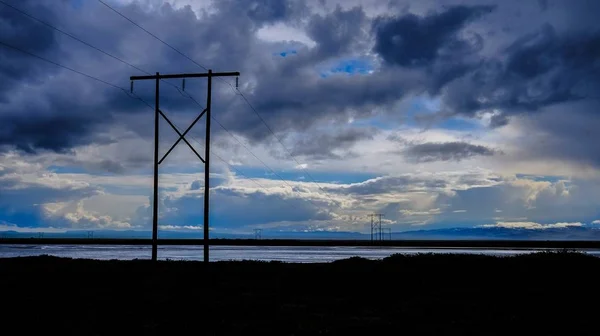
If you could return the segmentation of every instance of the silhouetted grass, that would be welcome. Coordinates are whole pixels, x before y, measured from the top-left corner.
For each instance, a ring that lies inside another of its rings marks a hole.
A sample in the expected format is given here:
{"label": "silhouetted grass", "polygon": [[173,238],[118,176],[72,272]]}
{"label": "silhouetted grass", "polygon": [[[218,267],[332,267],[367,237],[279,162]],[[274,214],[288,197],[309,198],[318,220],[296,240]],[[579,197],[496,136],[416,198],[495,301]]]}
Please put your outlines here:
{"label": "silhouetted grass", "polygon": [[445,254],[394,255],[379,261],[352,258],[327,264],[289,264],[277,262],[239,261],[212,263],[206,266],[199,262],[165,261],[154,264],[146,260],[122,261],[101,261],[40,257],[0,259],[0,283],[2,290],[2,330],[5,335],[33,333],[42,334],[112,335],[117,334],[296,335],[402,334],[411,335],[483,334],[488,335],[568,335],[597,333],[597,313],[593,307],[600,297],[596,282],[600,263],[600,258],[567,251],[554,251],[511,257]]}

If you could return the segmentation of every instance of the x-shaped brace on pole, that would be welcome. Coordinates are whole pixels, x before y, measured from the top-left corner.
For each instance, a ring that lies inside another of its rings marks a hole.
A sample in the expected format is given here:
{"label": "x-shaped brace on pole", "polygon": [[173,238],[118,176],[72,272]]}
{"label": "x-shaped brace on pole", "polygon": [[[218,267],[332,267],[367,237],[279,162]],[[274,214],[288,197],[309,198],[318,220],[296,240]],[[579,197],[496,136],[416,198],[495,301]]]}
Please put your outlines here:
{"label": "x-shaped brace on pole", "polygon": [[177,128],[167,117],[161,110],[158,111],[160,114],[167,122],[179,136],[179,138],[164,155],[159,161],[158,164],[161,164],[171,152],[178,144],[182,139],[189,147],[204,164],[205,161],[189,142],[185,139],[185,135],[189,132],[198,121],[207,111],[205,108],[195,119],[187,129],[182,134]]}

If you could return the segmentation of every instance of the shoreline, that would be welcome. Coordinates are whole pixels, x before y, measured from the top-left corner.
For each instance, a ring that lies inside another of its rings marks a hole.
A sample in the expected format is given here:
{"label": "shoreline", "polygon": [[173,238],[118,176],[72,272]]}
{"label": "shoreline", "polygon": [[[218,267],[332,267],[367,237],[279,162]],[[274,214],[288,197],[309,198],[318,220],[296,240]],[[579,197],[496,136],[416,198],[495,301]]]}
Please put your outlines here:
{"label": "shoreline", "polygon": [[[418,248],[458,248],[481,249],[497,248],[516,249],[536,249],[540,248],[557,249],[600,249],[600,240],[521,240],[499,239],[490,240],[472,239],[449,239],[419,240],[415,239],[374,241],[366,240],[350,240],[310,239],[209,239],[209,246],[262,246],[285,247],[395,247]],[[0,245],[123,245],[129,245],[152,246],[152,240],[143,238],[0,238]],[[198,239],[157,239],[157,246],[203,246],[204,239]]]}
{"label": "shoreline", "polygon": [[[211,261],[233,261],[238,260],[277,261],[295,263],[309,263],[330,262],[355,257],[360,257],[373,260],[380,260],[395,254],[409,255],[428,254],[464,254],[498,256],[509,256],[542,252],[571,251],[586,254],[591,256],[600,257],[600,249],[571,250],[557,249],[483,249],[447,248],[423,248],[372,246],[364,247],[322,247],[318,246],[300,247],[258,246],[211,246]],[[106,260],[118,260],[151,259],[151,247],[142,245],[0,245],[0,258],[28,257],[46,255],[64,258]],[[164,260],[203,261],[203,246],[168,246],[160,245],[158,249],[158,260]]]}

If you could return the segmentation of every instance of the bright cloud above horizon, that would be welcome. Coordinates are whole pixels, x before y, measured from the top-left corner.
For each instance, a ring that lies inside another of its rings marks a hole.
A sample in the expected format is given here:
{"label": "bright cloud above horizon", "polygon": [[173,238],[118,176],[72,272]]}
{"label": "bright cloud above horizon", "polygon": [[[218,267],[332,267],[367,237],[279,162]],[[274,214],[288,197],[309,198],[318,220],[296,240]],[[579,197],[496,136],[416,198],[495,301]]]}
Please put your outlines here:
{"label": "bright cloud above horizon", "polygon": [[[215,232],[251,232],[255,228],[270,230],[369,231],[367,214],[385,213],[385,224],[395,231],[459,227],[554,228],[597,224],[600,217],[600,152],[596,133],[600,126],[600,1],[436,0],[349,0],[187,0],[143,1],[105,0],[109,5],[200,64],[215,71],[240,71],[239,88],[244,97],[234,91],[235,78],[214,81],[213,106],[211,177],[211,229]],[[193,63],[97,1],[3,0],[0,4],[0,227],[29,232],[70,229],[151,229],[154,111],[124,92],[17,50],[29,53],[129,90],[129,76],[143,73],[18,12],[25,12],[149,73],[205,72]],[[203,224],[204,166],[182,142],[160,167],[160,230],[198,230]],[[161,108],[180,129],[185,129],[202,109],[175,89],[163,84],[161,91]],[[206,98],[205,80],[188,79],[185,91],[202,104]],[[167,123],[161,122],[160,151],[163,155],[178,137]],[[134,93],[146,101],[154,103],[154,83],[135,82]],[[199,153],[204,151],[203,118],[191,132],[190,142]],[[243,98],[247,99],[277,137],[272,133]]]}

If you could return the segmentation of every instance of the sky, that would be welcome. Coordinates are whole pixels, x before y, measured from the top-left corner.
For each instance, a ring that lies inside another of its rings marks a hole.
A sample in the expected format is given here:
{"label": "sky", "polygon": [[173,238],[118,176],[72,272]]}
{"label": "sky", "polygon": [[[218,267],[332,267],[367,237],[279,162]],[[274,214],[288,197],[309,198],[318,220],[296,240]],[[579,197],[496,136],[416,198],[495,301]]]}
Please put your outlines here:
{"label": "sky", "polygon": [[[213,232],[242,233],[256,229],[286,231],[370,231],[369,213],[384,213],[384,225],[398,231],[462,227],[546,228],[600,225],[600,151],[597,132],[600,127],[600,0],[428,0],[416,1],[394,0],[213,0],[105,0],[107,4],[149,32],[144,31],[97,0],[1,0],[0,7],[0,230],[43,231],[83,229],[150,230],[152,221],[152,179],[154,139],[154,81],[136,81],[131,94],[129,76],[150,73],[181,73],[213,71],[240,71],[238,92],[233,76],[214,80],[212,95],[210,228]],[[203,225],[204,166],[182,141],[159,167],[159,230],[201,230]],[[187,79],[183,93],[181,79],[161,82],[160,108],[182,132],[206,106],[206,79]],[[188,142],[204,155],[205,117],[189,132]],[[160,156],[179,138],[165,121],[160,120]],[[19,12],[15,8],[57,28],[60,32]]]}

